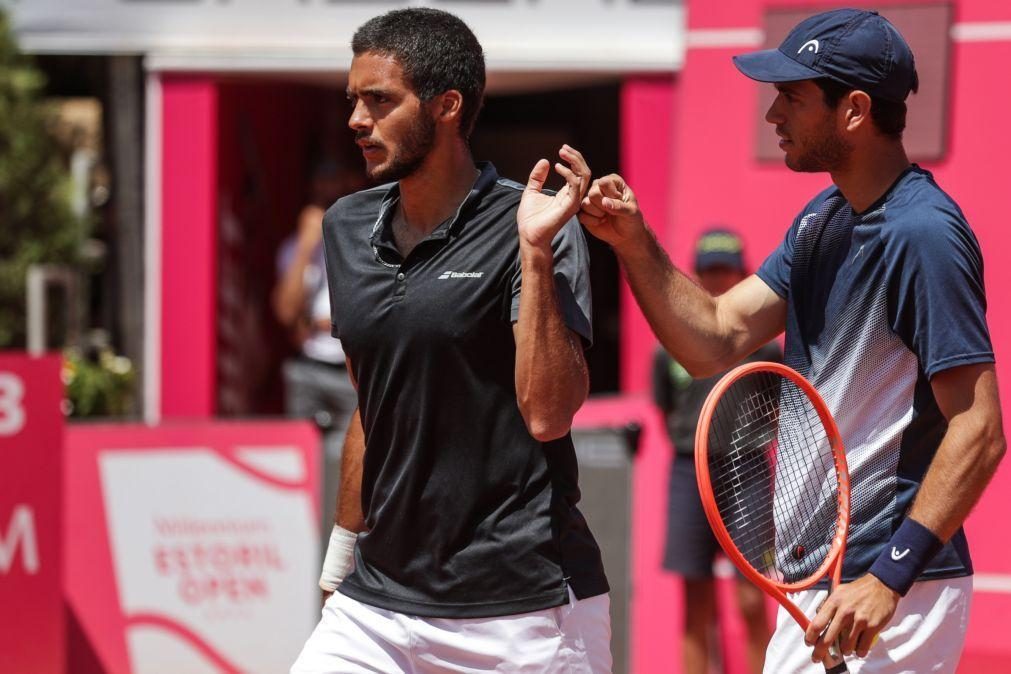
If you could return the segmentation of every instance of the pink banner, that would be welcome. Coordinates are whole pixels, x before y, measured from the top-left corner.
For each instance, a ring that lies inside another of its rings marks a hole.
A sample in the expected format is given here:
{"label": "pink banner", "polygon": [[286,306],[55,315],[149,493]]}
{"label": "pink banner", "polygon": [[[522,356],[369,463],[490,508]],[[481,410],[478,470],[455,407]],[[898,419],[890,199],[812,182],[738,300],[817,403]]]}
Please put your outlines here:
{"label": "pink banner", "polygon": [[167,671],[270,672],[287,671],[319,617],[319,442],[317,430],[306,422],[192,422],[153,427],[134,425],[75,426],[68,429],[67,547],[66,584],[68,599],[88,645],[74,644],[74,653],[93,651],[103,670],[112,673]]}
{"label": "pink banner", "polygon": [[33,358],[19,354],[5,353],[0,355],[0,525],[0,672],[62,673],[64,661],[64,638],[60,580],[60,518],[63,415],[61,411],[62,388],[59,356]]}

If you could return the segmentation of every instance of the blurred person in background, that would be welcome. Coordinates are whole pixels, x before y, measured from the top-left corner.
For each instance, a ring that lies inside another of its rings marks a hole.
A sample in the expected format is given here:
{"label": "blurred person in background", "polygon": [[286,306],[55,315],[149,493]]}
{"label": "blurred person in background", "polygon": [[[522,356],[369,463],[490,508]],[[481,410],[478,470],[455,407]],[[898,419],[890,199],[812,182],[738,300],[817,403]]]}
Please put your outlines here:
{"label": "blurred person in background", "polygon": [[356,30],[347,92],[353,110],[349,121],[365,159],[367,176],[380,185],[341,199],[326,212],[323,230],[334,334],[341,338],[360,399],[345,441],[338,511],[319,584],[327,597],[320,621],[292,668],[291,673],[521,671],[544,673],[604,674],[611,670],[608,586],[599,549],[579,509],[576,458],[570,431],[573,416],[587,396],[589,383],[583,348],[592,338],[587,241],[574,217],[591,178],[583,156],[564,145],[554,169],[566,182],[555,196],[541,192],[552,165],[544,158],[535,164],[526,186],[501,178],[491,163],[474,163],[468,141],[483,99],[485,70],[482,46],[461,19],[441,10],[413,7],[378,16]]}
{"label": "blurred person in background", "polygon": [[[322,431],[323,457],[323,503],[334,503],[339,485],[339,470],[342,442],[358,398],[348,375],[345,355],[340,341],[330,335],[330,306],[324,267],[322,243],[322,221],[325,210],[339,198],[360,188],[363,182],[360,172],[333,159],[323,159],[315,163],[312,171],[309,201],[299,213],[296,230],[282,243],[277,256],[278,281],[272,294],[272,305],[276,318],[288,331],[299,354],[284,362],[285,410],[289,417],[312,419]],[[330,516],[324,514],[324,538],[330,534]]]}
{"label": "blurred person in background", "polygon": [[[709,392],[729,369],[706,378],[694,378],[660,346],[655,354],[652,371],[652,386],[654,401],[664,415],[669,436],[676,453],[670,475],[667,537],[663,562],[664,568],[681,576],[683,583],[683,621],[682,661],[684,674],[705,674],[710,671],[710,656],[717,651],[713,636],[716,629],[717,608],[713,564],[720,548],[703,511],[696,480],[694,459],[695,435],[701,408]],[[697,281],[702,288],[714,296],[720,296],[746,277],[742,241],[736,233],[723,228],[714,228],[702,234],[697,241],[694,268]],[[738,574],[736,585],[737,600],[747,632],[747,660],[751,672],[760,673],[763,668],[765,651],[771,633],[766,614],[764,593]],[[780,362],[782,357],[779,346],[770,341],[741,362],[769,361]]]}

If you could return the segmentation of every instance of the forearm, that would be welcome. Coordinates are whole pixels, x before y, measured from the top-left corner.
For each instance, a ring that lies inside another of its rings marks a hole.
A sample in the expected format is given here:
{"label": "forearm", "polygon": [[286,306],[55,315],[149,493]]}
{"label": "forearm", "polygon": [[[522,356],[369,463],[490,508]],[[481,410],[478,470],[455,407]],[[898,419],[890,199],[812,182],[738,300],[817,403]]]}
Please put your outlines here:
{"label": "forearm", "polygon": [[534,247],[522,243],[520,252],[522,279],[519,314],[514,330],[516,341],[515,381],[519,408],[532,435],[542,441],[556,439],[569,431],[573,416],[588,394],[588,373],[579,338],[572,333],[563,320],[555,286],[553,256],[550,246]]}
{"label": "forearm", "polygon": [[739,358],[738,335],[721,320],[719,301],[673,265],[650,229],[644,227],[642,235],[615,250],[636,299],[652,329],[666,350],[694,376],[705,376],[725,369],[725,364],[734,362]]}
{"label": "forearm", "polygon": [[930,383],[939,409],[948,421],[947,431],[927,471],[910,511],[894,532],[889,543],[871,566],[870,572],[898,594],[905,595],[945,542],[949,540],[963,523],[995,472],[1005,450],[998,392],[992,364],[962,366],[936,374]]}
{"label": "forearm", "polygon": [[365,447],[364,436],[359,409],[356,408],[351,418],[343,446],[341,466],[340,485],[336,507],[335,522],[338,526],[353,532],[361,532],[366,530],[361,501],[361,490]]}
{"label": "forearm", "polygon": [[275,289],[273,300],[273,304],[275,315],[281,324],[289,327],[293,325],[302,314],[305,301],[305,272],[311,261],[312,252],[298,249],[291,263],[286,269]]}
{"label": "forearm", "polygon": [[[945,542],[954,535],[978,500],[995,471],[1004,452],[1004,443],[998,406],[984,404],[950,416],[948,429],[925,477],[912,508],[870,568],[869,573],[853,582],[840,585],[822,606],[806,632],[807,644],[815,645],[814,660],[823,660],[830,645],[840,638],[844,655],[856,651],[862,658],[872,646],[878,634],[891,620],[900,597],[907,594]],[[955,390],[955,398],[971,398],[962,390]],[[944,400],[938,400],[942,411],[949,412]],[[996,388],[994,382],[991,402],[996,404]]]}
{"label": "forearm", "polygon": [[1005,451],[1005,442],[1000,425],[983,418],[955,418],[951,423],[919,490],[908,516],[930,530],[942,541],[948,541],[963,523],[981,496],[994,474]]}

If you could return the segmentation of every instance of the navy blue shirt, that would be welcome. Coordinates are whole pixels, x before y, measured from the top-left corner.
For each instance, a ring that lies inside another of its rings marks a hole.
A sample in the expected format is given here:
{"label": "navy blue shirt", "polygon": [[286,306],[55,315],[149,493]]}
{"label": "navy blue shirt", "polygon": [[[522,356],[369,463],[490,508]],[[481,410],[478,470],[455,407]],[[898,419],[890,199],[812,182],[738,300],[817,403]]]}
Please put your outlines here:
{"label": "navy blue shirt", "polygon": [[[785,363],[807,377],[821,393],[836,420],[846,449],[852,487],[851,522],[843,575],[849,581],[866,572],[906,515],[947,428],[930,386],[930,377],[948,368],[994,361],[987,324],[982,258],[977,240],[956,203],[936,185],[930,173],[914,165],[907,169],[877,202],[862,213],[855,213],[837,188],[828,188],[811,201],[794,222],[781,245],[764,262],[756,274],[787,303]],[[972,566],[964,533],[961,529],[925,569],[922,579],[971,575]]]}

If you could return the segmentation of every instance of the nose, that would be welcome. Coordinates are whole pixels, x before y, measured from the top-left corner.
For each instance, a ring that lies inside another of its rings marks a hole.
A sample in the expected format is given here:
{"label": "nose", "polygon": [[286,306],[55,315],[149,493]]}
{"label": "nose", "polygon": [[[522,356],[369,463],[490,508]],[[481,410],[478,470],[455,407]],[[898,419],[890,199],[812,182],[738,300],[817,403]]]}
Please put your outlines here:
{"label": "nose", "polygon": [[371,126],[371,120],[368,113],[367,107],[360,98],[355,103],[348,121],[348,126],[355,131],[368,130]]}
{"label": "nose", "polygon": [[771,124],[778,125],[786,121],[782,109],[783,98],[782,94],[778,94],[767,111],[764,119]]}

